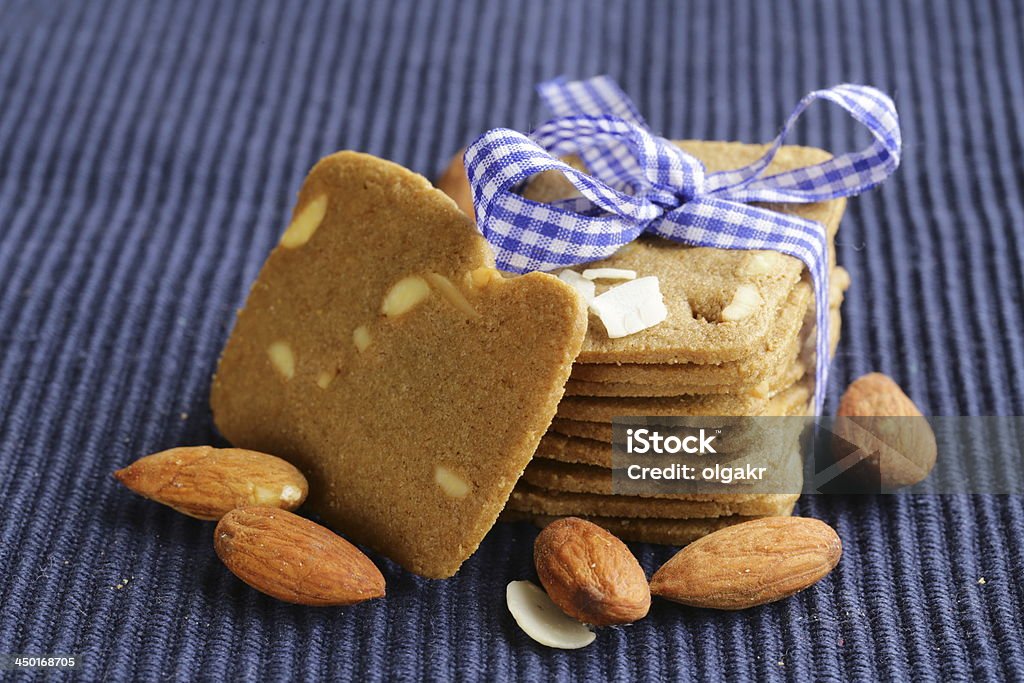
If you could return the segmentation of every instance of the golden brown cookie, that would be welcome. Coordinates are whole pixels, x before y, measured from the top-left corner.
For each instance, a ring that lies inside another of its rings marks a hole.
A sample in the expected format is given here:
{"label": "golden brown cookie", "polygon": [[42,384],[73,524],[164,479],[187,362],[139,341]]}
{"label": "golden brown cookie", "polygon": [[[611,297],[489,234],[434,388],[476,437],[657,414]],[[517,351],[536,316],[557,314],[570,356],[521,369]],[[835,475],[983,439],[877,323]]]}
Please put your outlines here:
{"label": "golden brown cookie", "polygon": [[[701,394],[667,397],[595,397],[565,396],[558,406],[557,416],[568,420],[591,422],[611,422],[615,417],[626,416],[757,416],[769,414],[770,410],[780,410],[782,415],[788,414],[793,407],[803,404],[812,392],[807,382],[798,382],[779,390],[770,398],[756,395]],[[778,397],[773,409],[771,398]]]}
{"label": "golden brown cookie", "polygon": [[[743,501],[745,496],[762,496],[768,493],[794,493],[801,490],[803,482],[803,469],[801,456],[794,443],[789,456],[781,459],[772,470],[770,480],[754,484],[739,482],[728,484],[718,484],[710,481],[695,484],[692,491],[684,490],[671,482],[666,482],[664,486],[652,482],[626,493],[637,497],[701,501],[726,500],[732,498]],[[621,495],[624,491],[616,490],[611,469],[589,465],[567,463],[535,457],[523,473],[522,482],[532,486],[558,492],[609,495]]]}
{"label": "golden brown cookie", "polygon": [[536,514],[561,516],[688,519],[698,519],[739,515],[772,515],[787,505],[792,506],[800,494],[768,494],[736,501],[726,497],[701,501],[664,499],[634,496],[559,492],[544,489],[520,482],[514,490],[505,509]]}
{"label": "golden brown cookie", "polygon": [[504,280],[494,269],[491,250],[456,204],[421,177],[397,165],[364,154],[341,152],[319,161],[303,184],[290,226],[260,271],[221,358],[210,396],[217,426],[233,444],[283,456],[300,468],[309,479],[312,508],[339,531],[427,577],[452,576],[492,526],[551,419],[585,332],[586,312],[578,293],[551,275],[536,273]]}
{"label": "golden brown cookie", "polygon": [[[560,418],[556,416],[552,421],[548,433],[581,438],[611,444],[613,439],[612,421],[589,421]],[[800,397],[810,397],[809,387],[792,387],[792,393],[788,389],[771,398],[768,402],[768,407],[762,416],[807,415],[809,402],[799,403]],[[616,416],[627,420],[629,416]],[[638,423],[645,422],[638,419]]]}
{"label": "golden brown cookie", "polygon": [[[586,395],[644,395],[633,392],[629,393],[609,394],[607,388],[599,390],[605,393],[586,394],[582,389],[596,383],[656,387],[650,395],[673,395],[664,392],[672,391],[677,395],[688,393],[733,393],[754,387],[770,378],[782,368],[797,361],[805,340],[809,340],[813,349],[814,311],[809,283],[801,282],[793,291],[781,312],[778,327],[766,336],[766,344],[753,355],[734,361],[715,364],[682,363],[678,364],[644,364],[640,363],[606,364],[574,363],[566,393]],[[834,348],[839,338],[840,317],[838,312],[850,283],[848,273],[841,267],[834,267],[830,279],[830,306],[832,313],[831,335]],[[794,315],[805,320],[798,337],[784,338],[784,331],[792,328]]]}
{"label": "golden brown cookie", "polygon": [[[601,322],[590,324],[578,363],[717,363],[737,360],[757,352],[805,267],[793,257],[769,251],[727,250],[689,246],[653,237],[644,237],[626,245],[609,259],[588,264],[587,268],[614,268],[634,270],[639,277],[657,276],[668,312],[667,320],[641,332],[620,338],[609,338]],[[726,142],[676,141],[681,148],[703,160],[710,172],[735,168],[753,162],[765,152],[768,146]],[[845,200],[839,199],[815,204],[770,206],[779,211],[823,223],[831,244],[845,208]],[[824,150],[795,146],[782,146],[767,171],[771,174],[819,163],[830,158]],[[534,177],[523,194],[537,201],[551,201],[577,194],[562,174],[550,172]],[[454,196],[464,194],[465,173],[450,169],[445,175],[443,188]],[[598,282],[597,295],[618,283]],[[452,161],[456,169],[461,163],[461,157]]]}
{"label": "golden brown cookie", "polygon": [[[629,382],[588,382],[570,379],[566,386],[566,396],[619,397],[665,397],[700,394],[746,394],[755,397],[775,396],[784,388],[796,382],[805,375],[813,374],[815,357],[815,340],[813,336],[813,321],[809,321],[807,336],[795,339],[791,347],[795,353],[766,379],[752,386],[745,383],[733,386],[723,385],[702,386],[690,385],[684,382],[678,384],[664,383],[651,385]],[[830,353],[834,356],[841,334],[841,315],[837,306],[830,311]],[[695,367],[691,364],[683,364],[676,367]]]}
{"label": "golden brown cookie", "polygon": [[[604,528],[621,539],[627,541],[679,546],[688,544],[720,529],[757,518],[737,515],[733,516],[704,519],[663,519],[649,518],[637,519],[614,517],[582,517]],[[507,510],[500,516],[503,522],[527,521],[542,528],[561,517]],[[781,507],[769,516],[788,516],[792,514],[793,504]]]}
{"label": "golden brown cookie", "polygon": [[766,413],[769,398],[755,395],[705,394],[693,394],[673,397],[596,397],[566,396],[558,406],[557,417],[574,420],[595,422],[610,421],[617,416],[755,416]]}
{"label": "golden brown cookie", "polygon": [[549,434],[553,433],[559,435],[592,440],[608,444],[613,443],[613,427],[611,421],[601,422],[594,422],[561,418],[556,415],[553,419],[548,431]]}
{"label": "golden brown cookie", "polygon": [[[737,425],[729,430],[727,440],[720,439],[716,446],[718,463],[741,458],[751,460],[760,451],[766,452],[770,449],[777,449],[788,444],[786,434],[798,434],[804,426],[805,405],[799,405],[786,420],[763,420],[755,418],[745,425]],[[597,466],[605,468],[613,468],[615,460],[612,443],[583,437],[568,436],[549,430],[540,441],[535,457],[562,462]],[[632,455],[637,464],[662,464],[664,455]],[[700,456],[687,456],[679,455],[680,462],[691,465],[690,459],[699,460]],[[671,426],[662,426],[663,434],[680,433]],[[658,428],[659,425],[644,424],[649,428]]]}
{"label": "golden brown cookie", "polygon": [[549,430],[542,438],[534,456],[562,462],[593,465],[601,467],[611,467],[613,459],[613,448],[612,443],[586,438],[572,437],[557,433]]}
{"label": "golden brown cookie", "polygon": [[670,397],[687,395],[746,394],[758,398],[770,397],[802,378],[808,369],[799,352],[802,346],[798,338],[791,346],[795,353],[768,378],[754,385],[742,384],[738,386],[720,385],[694,385],[686,383],[666,383],[649,385],[633,383],[605,382],[589,382],[570,379],[566,386],[566,396],[597,397]]}
{"label": "golden brown cookie", "polygon": [[640,363],[574,363],[568,387],[588,387],[593,384],[632,385],[651,387],[658,392],[663,387],[694,389],[678,393],[705,393],[721,389],[727,393],[753,387],[769,378],[781,368],[795,360],[801,348],[801,341],[797,335],[784,337],[793,328],[792,319],[802,319],[811,301],[810,286],[801,282],[793,291],[782,310],[777,328],[766,335],[763,346],[754,354],[737,360],[715,364],[682,363],[674,364]]}

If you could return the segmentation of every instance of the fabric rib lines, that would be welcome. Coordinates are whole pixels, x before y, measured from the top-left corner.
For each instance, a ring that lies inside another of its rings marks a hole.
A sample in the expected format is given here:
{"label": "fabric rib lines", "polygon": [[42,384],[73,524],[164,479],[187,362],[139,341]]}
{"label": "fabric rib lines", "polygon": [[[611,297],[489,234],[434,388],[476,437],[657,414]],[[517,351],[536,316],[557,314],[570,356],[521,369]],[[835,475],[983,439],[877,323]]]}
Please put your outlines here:
{"label": "fabric rib lines", "polygon": [[[803,93],[843,81],[864,82],[890,91],[900,108],[905,142],[904,165],[883,188],[851,202],[836,248],[852,277],[828,406],[851,378],[873,369],[891,373],[930,414],[1023,414],[1024,391],[1024,8],[1013,0],[818,3],[811,0],[650,2],[555,0],[498,3],[433,0],[378,2],[0,2],[0,503],[0,653],[79,653],[83,680],[723,680],[1024,680],[1024,503],[1019,496],[804,498],[798,512],[829,521],[844,539],[845,559],[827,580],[791,600],[737,614],[717,614],[656,601],[648,620],[602,632],[594,646],[574,653],[540,649],[513,625],[503,602],[507,581],[532,577],[532,527],[500,524],[455,579],[438,583],[411,576],[383,559],[389,598],[348,609],[314,610],[278,603],[247,588],[221,567],[210,546],[213,525],[181,517],[116,487],[109,472],[143,454],[180,444],[220,443],[206,402],[210,374],[251,281],[286,222],[303,175],[319,157],[343,147],[378,153],[431,177],[462,146],[488,127],[532,128],[545,116],[532,85],[559,74],[580,78],[607,72],[622,84],[656,131],[668,137],[767,141]],[[810,111],[795,137],[843,152],[862,144],[841,113],[823,107]],[[666,547],[634,545],[642,564],[651,572],[673,553]]]}

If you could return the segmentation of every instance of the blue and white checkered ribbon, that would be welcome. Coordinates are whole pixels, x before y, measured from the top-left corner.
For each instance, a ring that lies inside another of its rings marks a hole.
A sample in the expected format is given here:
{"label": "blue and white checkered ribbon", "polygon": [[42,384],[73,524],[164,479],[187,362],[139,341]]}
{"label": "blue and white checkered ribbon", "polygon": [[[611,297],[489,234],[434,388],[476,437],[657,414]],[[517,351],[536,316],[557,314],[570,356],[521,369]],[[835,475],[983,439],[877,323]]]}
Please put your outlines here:
{"label": "blue and white checkered ribbon", "polygon": [[[632,102],[610,77],[603,76],[571,83],[560,79],[539,84],[538,91],[557,117],[527,136],[509,129],[493,129],[468,146],[464,158],[479,227],[496,252],[498,268],[513,272],[556,269],[603,259],[644,232],[692,245],[731,249],[768,249],[794,256],[805,263],[812,277],[817,309],[815,408],[821,412],[829,367],[829,271],[826,228],[819,223],[756,206],[749,203],[810,203],[858,194],[880,183],[898,167],[901,142],[897,113],[890,97],[871,87],[847,84],[809,93],[800,102],[764,156],[744,168],[708,174],[701,161],[650,132]],[[871,133],[874,142],[862,151],[840,155],[822,163],[769,176],[763,174],[798,118],[817,99],[838,104]],[[529,177],[550,169],[562,172],[582,196],[546,204],[525,199],[517,191]],[[582,173],[558,159],[567,155],[579,155],[590,173]]]}

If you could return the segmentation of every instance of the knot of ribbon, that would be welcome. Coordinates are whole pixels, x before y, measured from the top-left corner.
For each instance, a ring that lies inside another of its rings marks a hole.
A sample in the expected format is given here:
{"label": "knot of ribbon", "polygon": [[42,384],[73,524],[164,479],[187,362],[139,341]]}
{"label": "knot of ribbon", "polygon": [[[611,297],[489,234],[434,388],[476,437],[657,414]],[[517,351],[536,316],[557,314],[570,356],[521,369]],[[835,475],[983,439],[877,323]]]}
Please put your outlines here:
{"label": "knot of ribbon", "polygon": [[[812,203],[854,195],[876,186],[899,165],[901,142],[898,118],[893,101],[879,90],[861,85],[843,84],[804,95],[762,158],[742,168],[709,173],[701,161],[650,131],[628,96],[606,75],[583,81],[552,80],[538,85],[539,94],[556,116],[528,136],[502,127],[486,132],[467,147],[464,160],[472,191],[477,224],[495,250],[498,267],[511,272],[546,271],[607,258],[645,232],[689,245],[731,249],[769,249],[801,259],[810,273],[816,301],[815,409],[821,411],[829,366],[828,237],[822,224],[752,203]],[[833,157],[817,164],[766,176],[767,169],[800,115],[817,99],[837,104],[870,132],[873,141],[862,150]],[[547,204],[526,199],[518,191],[528,178],[551,169],[562,173],[580,195]],[[570,154],[579,157],[588,171],[583,172],[561,160]]]}

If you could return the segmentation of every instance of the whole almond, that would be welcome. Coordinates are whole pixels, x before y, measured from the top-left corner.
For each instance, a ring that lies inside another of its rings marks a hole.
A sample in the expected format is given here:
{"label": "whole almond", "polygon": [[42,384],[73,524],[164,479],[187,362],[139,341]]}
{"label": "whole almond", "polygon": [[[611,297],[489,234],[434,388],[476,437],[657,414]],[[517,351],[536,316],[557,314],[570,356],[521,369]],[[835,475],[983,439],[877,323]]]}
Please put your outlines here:
{"label": "whole almond", "polygon": [[308,493],[308,484],[301,472],[289,463],[275,456],[249,450],[230,448],[219,449],[208,446],[174,448],[149,455],[114,473],[116,479],[133,491],[190,516],[206,520],[217,520],[234,508],[257,505],[293,510],[301,505]]}
{"label": "whole almond", "polygon": [[537,537],[534,548],[535,564],[540,580],[552,601],[567,614],[582,622],[600,626],[633,622],[645,616],[650,608],[650,590],[644,571],[625,544],[603,528],[582,519],[570,517],[551,522]]}
{"label": "whole almond", "polygon": [[656,572],[649,585],[653,594],[686,605],[724,610],[736,610],[777,601],[811,586],[829,573],[839,561],[842,551],[841,541],[833,529],[819,520],[795,517],[768,517],[730,526],[703,537],[684,548]]}
{"label": "whole almond", "polygon": [[896,488],[913,485],[925,479],[936,463],[937,447],[933,430],[916,405],[890,377],[880,373],[871,373],[854,381],[847,389],[840,401],[833,430],[833,454],[840,461],[852,455],[857,464],[853,472],[872,485],[887,488]]}
{"label": "whole almond", "polygon": [[217,555],[228,568],[243,581],[257,590],[284,601],[311,606],[349,605],[385,595],[385,580],[373,562],[355,546],[326,528],[293,513],[274,508],[248,507],[231,510],[218,522],[214,536],[214,544]]}

